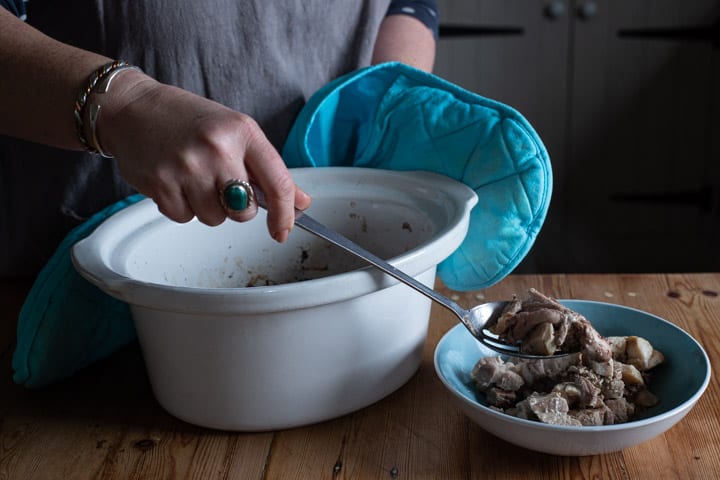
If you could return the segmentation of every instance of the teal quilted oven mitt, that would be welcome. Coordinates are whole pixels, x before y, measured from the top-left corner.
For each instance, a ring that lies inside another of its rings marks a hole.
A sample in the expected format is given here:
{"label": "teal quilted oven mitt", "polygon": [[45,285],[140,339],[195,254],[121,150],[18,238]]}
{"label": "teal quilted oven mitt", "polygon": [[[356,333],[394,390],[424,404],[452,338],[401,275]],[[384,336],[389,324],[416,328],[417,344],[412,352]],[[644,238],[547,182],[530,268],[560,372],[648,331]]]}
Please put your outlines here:
{"label": "teal quilted oven mitt", "polygon": [[385,63],[354,72],[329,83],[314,95],[301,112],[293,127],[283,150],[283,156],[288,166],[350,166],[399,170],[426,170],[442,174],[465,183],[479,195],[479,202],[472,212],[469,232],[461,247],[438,267],[438,274],[448,287],[457,290],[486,288],[501,280],[517,266],[530,250],[547,214],[552,190],[552,176],[549,156],[538,134],[521,114],[509,106],[474,94],[438,77],[399,63]]}

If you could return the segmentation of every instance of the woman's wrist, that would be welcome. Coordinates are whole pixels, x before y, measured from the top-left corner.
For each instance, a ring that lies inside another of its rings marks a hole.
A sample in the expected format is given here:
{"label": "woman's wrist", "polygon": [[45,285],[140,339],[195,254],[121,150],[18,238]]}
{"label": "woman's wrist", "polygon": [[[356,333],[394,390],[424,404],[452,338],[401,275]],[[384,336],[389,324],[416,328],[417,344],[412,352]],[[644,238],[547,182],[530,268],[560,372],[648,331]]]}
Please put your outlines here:
{"label": "woman's wrist", "polygon": [[104,156],[108,157],[99,145],[96,136],[95,123],[101,107],[98,103],[89,103],[90,96],[96,97],[98,94],[107,93],[110,83],[116,75],[127,69],[134,68],[126,62],[118,60],[113,60],[94,70],[78,93],[74,106],[74,115],[77,138],[89,153],[100,153]]}
{"label": "woman's wrist", "polygon": [[109,82],[99,82],[97,87],[88,95],[87,106],[83,115],[84,123],[84,132],[88,144],[89,150],[107,157],[112,157],[117,142],[118,132],[116,116],[147,91],[152,85],[157,83],[138,68],[130,65],[125,65],[106,78]]}

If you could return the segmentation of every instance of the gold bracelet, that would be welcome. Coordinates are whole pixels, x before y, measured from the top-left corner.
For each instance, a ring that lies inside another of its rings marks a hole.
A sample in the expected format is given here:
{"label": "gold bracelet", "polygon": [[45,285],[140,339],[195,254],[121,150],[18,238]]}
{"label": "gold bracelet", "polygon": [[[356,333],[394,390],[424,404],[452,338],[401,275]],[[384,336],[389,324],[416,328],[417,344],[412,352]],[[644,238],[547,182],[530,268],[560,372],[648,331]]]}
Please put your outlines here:
{"label": "gold bracelet", "polygon": [[[79,91],[74,107],[74,115],[76,127],[76,133],[79,140],[89,153],[101,153],[98,149],[96,144],[89,142],[85,134],[85,129],[84,118],[87,101],[90,95],[99,83],[118,69],[128,69],[130,66],[127,62],[119,60],[115,60],[104,65],[97,69],[89,78],[87,85]],[[97,120],[97,112],[94,119]]]}

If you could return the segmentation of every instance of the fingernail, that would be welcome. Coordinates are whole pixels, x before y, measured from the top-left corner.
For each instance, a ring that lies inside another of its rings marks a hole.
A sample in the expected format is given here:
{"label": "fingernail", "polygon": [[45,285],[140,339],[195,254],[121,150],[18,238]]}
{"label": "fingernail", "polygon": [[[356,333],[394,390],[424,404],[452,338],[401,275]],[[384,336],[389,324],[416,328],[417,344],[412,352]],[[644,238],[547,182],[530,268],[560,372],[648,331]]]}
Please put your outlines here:
{"label": "fingernail", "polygon": [[272,235],[275,240],[280,243],[284,243],[287,239],[289,235],[290,230],[289,229],[286,229],[276,232]]}

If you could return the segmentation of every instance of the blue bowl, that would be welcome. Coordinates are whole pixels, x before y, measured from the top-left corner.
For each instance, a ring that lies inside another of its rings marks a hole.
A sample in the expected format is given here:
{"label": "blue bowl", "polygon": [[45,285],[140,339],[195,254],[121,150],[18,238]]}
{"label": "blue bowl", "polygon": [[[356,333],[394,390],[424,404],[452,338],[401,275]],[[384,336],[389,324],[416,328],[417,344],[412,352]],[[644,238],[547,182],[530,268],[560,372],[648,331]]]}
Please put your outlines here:
{"label": "blue bowl", "polygon": [[631,421],[618,425],[576,427],[553,425],[517,418],[489,408],[482,393],[475,388],[470,373],[478,360],[486,356],[496,356],[497,353],[485,347],[470,335],[463,325],[457,325],[445,334],[436,347],[434,358],[436,373],[464,413],[484,429],[496,436],[521,447],[550,454],[574,456],[601,454],[624,449],[648,440],[666,431],[685,416],[704,392],[710,380],[711,370],[708,356],[699,343],[679,327],[655,315],[628,307],[600,302],[577,300],[560,300],[563,305],[584,315],[603,336],[636,335],[644,338],[665,355],[665,362],[654,369],[654,375],[649,388],[659,399],[659,403]]}

